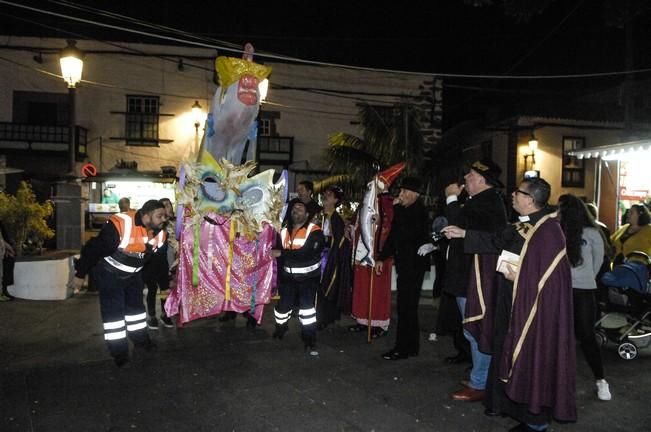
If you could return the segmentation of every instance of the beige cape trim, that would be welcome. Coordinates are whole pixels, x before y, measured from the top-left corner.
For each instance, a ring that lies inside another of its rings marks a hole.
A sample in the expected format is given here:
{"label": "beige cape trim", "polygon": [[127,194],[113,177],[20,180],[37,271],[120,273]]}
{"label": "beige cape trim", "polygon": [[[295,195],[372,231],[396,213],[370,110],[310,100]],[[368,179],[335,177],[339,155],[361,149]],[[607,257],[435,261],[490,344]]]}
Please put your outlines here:
{"label": "beige cape trim", "polygon": [[475,253],[474,258],[474,270],[479,301],[480,303],[481,313],[477,315],[463,319],[463,324],[469,323],[483,319],[485,315],[486,309],[482,286],[481,279],[479,261],[479,255]]}

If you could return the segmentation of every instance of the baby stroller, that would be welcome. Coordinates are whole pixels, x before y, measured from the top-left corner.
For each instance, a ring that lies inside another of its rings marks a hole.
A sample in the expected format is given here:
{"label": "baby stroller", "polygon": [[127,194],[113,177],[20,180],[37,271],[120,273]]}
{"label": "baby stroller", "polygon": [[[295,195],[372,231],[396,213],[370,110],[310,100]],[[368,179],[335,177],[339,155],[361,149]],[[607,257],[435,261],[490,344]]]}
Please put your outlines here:
{"label": "baby stroller", "polygon": [[606,313],[595,323],[595,329],[597,340],[602,346],[610,341],[618,344],[618,354],[622,359],[629,360],[636,358],[639,349],[648,347],[651,343],[651,283],[650,279],[651,259],[646,253],[637,251],[630,254],[624,263],[615,267],[612,271],[605,273],[601,280],[608,288],[608,299],[606,307]]}

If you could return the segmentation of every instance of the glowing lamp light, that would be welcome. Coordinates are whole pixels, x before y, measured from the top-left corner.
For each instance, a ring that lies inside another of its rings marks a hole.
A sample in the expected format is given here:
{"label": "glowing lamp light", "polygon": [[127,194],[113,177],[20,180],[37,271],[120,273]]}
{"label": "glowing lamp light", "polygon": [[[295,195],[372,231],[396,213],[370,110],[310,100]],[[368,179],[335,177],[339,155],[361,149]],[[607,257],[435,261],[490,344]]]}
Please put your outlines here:
{"label": "glowing lamp light", "polygon": [[63,49],[60,55],[60,63],[62,75],[69,88],[75,88],[76,84],[80,82],[81,80],[83,68],[83,54],[76,46],[76,41],[72,40],[68,40],[68,46]]}
{"label": "glowing lamp light", "polygon": [[532,135],[531,139],[528,142],[529,149],[533,152],[535,152],[538,148],[539,141]]}
{"label": "glowing lamp light", "polygon": [[265,101],[265,100],[267,96],[269,85],[269,81],[268,79],[264,79],[259,83],[258,88],[260,96],[260,100],[261,102]]}
{"label": "glowing lamp light", "polygon": [[194,121],[194,123],[195,129],[199,130],[198,129],[201,123],[202,117],[203,115],[202,108],[198,100],[195,100],[195,101],[191,108],[192,113],[192,117]]}
{"label": "glowing lamp light", "polygon": [[535,157],[536,150],[538,149],[538,141],[535,136],[533,130],[532,131],[531,136],[528,142],[528,146],[531,154],[524,154],[524,165],[525,171],[529,171],[528,164],[528,160],[530,157],[532,162],[531,167],[532,170],[536,162]]}

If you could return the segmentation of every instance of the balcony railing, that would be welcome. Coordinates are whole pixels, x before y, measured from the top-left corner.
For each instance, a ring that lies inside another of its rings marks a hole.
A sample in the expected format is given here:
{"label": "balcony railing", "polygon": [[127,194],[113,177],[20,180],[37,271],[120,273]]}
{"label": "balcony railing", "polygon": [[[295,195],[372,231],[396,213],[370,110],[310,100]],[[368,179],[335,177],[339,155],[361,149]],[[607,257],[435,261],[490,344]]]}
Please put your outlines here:
{"label": "balcony railing", "polygon": [[[67,152],[69,147],[70,137],[70,128],[66,126],[41,125],[0,122],[0,150],[19,153],[26,152],[44,152],[48,153],[53,152]],[[78,161],[83,161],[86,156],[87,150],[87,129],[77,125],[75,128],[77,148],[76,149],[76,157]]]}

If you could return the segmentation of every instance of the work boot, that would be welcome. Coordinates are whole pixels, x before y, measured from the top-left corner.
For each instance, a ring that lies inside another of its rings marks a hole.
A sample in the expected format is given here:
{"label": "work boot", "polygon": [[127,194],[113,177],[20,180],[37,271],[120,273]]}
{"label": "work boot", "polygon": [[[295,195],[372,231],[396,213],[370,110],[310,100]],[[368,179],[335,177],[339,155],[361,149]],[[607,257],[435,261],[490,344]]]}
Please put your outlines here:
{"label": "work boot", "polygon": [[311,334],[303,334],[302,337],[304,344],[304,351],[312,356],[316,356],[320,353],[316,350],[316,336]]}
{"label": "work boot", "polygon": [[156,350],[157,346],[151,339],[147,338],[147,339],[141,342],[133,344],[137,347],[144,350],[147,352],[151,352]]}
{"label": "work boot", "polygon": [[275,339],[279,339],[281,341],[288,329],[288,325],[286,324],[276,324],[275,326],[275,330],[272,336]]}
{"label": "work boot", "polygon": [[129,363],[130,360],[128,354],[119,354],[114,357],[114,361],[116,365],[118,368],[122,368]]}

